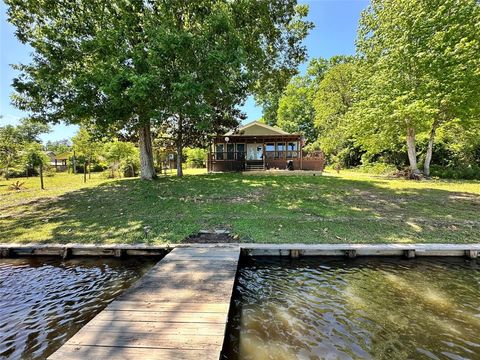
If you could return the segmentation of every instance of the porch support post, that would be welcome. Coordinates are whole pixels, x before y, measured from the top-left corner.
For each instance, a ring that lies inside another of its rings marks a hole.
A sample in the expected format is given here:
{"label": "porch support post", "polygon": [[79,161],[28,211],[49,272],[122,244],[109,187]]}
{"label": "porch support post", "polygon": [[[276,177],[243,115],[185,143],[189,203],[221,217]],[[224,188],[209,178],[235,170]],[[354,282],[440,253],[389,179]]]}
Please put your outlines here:
{"label": "porch support post", "polygon": [[296,143],[298,143],[298,147],[300,154],[300,170],[303,170],[303,151],[302,142],[301,140]]}
{"label": "porch support post", "polygon": [[263,140],[262,147],[262,154],[263,164],[263,168],[265,171],[266,159],[266,153],[265,140]]}
{"label": "porch support post", "polygon": [[211,158],[212,152],[212,145],[213,141],[212,138],[209,142],[208,147],[207,167],[207,172],[210,173],[211,171],[211,166],[212,156]]}

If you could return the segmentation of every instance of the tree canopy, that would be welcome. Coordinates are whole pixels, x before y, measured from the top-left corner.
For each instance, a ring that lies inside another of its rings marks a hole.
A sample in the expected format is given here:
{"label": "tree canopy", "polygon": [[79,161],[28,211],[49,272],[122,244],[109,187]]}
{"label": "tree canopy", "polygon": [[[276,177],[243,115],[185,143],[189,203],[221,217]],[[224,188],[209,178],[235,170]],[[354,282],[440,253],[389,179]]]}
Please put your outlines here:
{"label": "tree canopy", "polygon": [[22,119],[19,125],[7,125],[0,127],[0,168],[2,168],[7,179],[11,169],[19,165],[22,159],[22,151],[32,143],[38,144],[40,141],[39,135],[49,132],[49,127],[46,125],[37,123],[29,119]]}
{"label": "tree canopy", "polygon": [[435,0],[408,0],[399,2],[388,0],[374,0],[361,17],[357,42],[358,52],[362,62],[362,70],[360,74],[359,100],[356,107],[360,127],[359,140],[363,145],[388,143],[400,134],[405,134],[410,166],[413,172],[418,172],[417,161],[416,134],[428,132],[430,137],[425,159],[425,175],[429,175],[429,166],[436,130],[441,126],[456,119],[467,121],[473,118],[478,122],[480,110],[478,95],[480,91],[480,34],[478,27],[480,20],[480,4],[475,0],[448,0],[439,5]]}
{"label": "tree canopy", "polygon": [[62,122],[93,125],[105,131],[128,131],[136,133],[139,140],[142,178],[150,179],[155,177],[152,152],[150,126],[172,118],[193,123],[195,130],[211,131],[218,125],[232,126],[239,115],[237,106],[243,102],[248,94],[274,80],[278,72],[293,72],[305,55],[305,49],[300,43],[311,25],[302,19],[306,14],[306,6],[297,6],[294,0],[261,1],[247,0],[235,2],[213,1],[161,2],[142,0],[119,0],[108,2],[85,0],[74,2],[7,0],[9,21],[16,26],[16,36],[34,49],[32,63],[16,65],[21,74],[14,81],[15,94],[14,101],[19,108],[29,111],[35,119],[48,123]]}

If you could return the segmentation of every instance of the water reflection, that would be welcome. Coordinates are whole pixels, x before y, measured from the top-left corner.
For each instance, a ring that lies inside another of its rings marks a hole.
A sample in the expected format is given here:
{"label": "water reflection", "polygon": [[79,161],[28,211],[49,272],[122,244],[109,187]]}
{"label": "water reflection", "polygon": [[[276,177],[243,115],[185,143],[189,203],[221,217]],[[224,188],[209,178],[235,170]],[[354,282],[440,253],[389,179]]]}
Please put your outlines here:
{"label": "water reflection", "polygon": [[107,258],[80,258],[64,261],[53,258],[19,258],[0,260],[0,359],[44,359],[64,343],[97,313],[129,286],[153,265],[155,260],[136,259],[122,260]]}
{"label": "water reflection", "polygon": [[234,315],[229,326],[228,342],[232,344],[225,349],[224,359],[253,360],[272,359],[276,360],[305,359],[480,359],[480,265],[475,261],[460,259],[419,259],[411,260],[376,258],[361,258],[354,260],[323,258],[294,260],[257,258],[248,260],[240,271],[234,303]]}

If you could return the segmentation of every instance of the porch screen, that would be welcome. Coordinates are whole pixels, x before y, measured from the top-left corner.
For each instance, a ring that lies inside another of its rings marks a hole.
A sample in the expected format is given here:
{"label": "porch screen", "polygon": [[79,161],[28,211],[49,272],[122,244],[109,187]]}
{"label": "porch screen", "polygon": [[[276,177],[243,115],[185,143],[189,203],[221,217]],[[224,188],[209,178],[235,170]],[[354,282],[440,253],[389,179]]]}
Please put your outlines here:
{"label": "porch screen", "polygon": [[237,158],[237,160],[245,160],[245,144],[236,144]]}
{"label": "porch screen", "polygon": [[230,144],[232,143],[228,144],[227,145],[227,160],[234,160],[235,156],[235,144]]}
{"label": "porch screen", "polygon": [[266,153],[266,155],[265,153],[267,159],[271,159],[275,157],[275,143],[266,143],[265,147]]}
{"label": "porch screen", "polygon": [[288,143],[287,154],[287,158],[297,158],[298,156],[298,151],[297,153],[298,148],[297,146],[297,142],[290,142]]}
{"label": "porch screen", "polygon": [[216,152],[215,156],[216,160],[223,160],[224,158],[224,144],[216,144]]}
{"label": "porch screen", "polygon": [[276,158],[280,158],[280,159],[284,157],[285,147],[285,143],[277,143],[277,149]]}

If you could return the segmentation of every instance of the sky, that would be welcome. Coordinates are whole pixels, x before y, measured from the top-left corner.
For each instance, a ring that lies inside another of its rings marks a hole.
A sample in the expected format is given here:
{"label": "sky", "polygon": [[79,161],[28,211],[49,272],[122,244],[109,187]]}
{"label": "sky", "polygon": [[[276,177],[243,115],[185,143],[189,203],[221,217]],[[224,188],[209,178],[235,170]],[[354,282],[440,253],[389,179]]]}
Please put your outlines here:
{"label": "sky", "polygon": [[[355,50],[354,44],[360,12],[368,6],[369,0],[314,0],[312,1],[298,1],[308,4],[310,8],[308,18],[315,26],[304,41],[308,54],[309,59],[317,57],[329,58],[334,55],[345,55],[354,54]],[[17,124],[21,118],[26,116],[27,114],[15,108],[11,103],[10,97],[13,90],[11,84],[16,73],[9,64],[24,63],[29,63],[31,48],[19,42],[14,35],[14,27],[7,22],[6,15],[6,5],[0,0],[0,116],[0,126],[7,124]],[[76,126],[59,125],[52,126],[52,132],[42,135],[42,141],[54,141],[72,137],[77,130]],[[257,120],[262,116],[261,108],[256,106],[254,100],[250,96],[242,109],[247,115],[245,122]],[[304,73],[308,60],[299,67],[300,71]]]}

